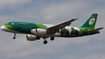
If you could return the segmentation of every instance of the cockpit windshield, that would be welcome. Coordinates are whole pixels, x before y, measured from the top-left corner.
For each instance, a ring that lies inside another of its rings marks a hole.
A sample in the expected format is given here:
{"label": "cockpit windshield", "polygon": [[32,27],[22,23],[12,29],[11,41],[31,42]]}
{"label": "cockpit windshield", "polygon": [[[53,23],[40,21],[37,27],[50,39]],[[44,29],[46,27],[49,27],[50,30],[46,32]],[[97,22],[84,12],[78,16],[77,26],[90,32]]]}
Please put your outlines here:
{"label": "cockpit windshield", "polygon": [[7,25],[11,25],[8,23],[4,24]]}

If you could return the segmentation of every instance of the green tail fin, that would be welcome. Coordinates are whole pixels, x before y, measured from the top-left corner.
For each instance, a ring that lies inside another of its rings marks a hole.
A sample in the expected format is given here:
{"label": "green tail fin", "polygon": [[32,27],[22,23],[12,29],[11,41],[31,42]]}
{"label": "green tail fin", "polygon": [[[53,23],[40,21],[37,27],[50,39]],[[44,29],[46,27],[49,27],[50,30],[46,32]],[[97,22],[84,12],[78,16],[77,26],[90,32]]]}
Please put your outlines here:
{"label": "green tail fin", "polygon": [[95,26],[97,19],[98,14],[93,13],[90,17],[81,27],[86,27],[90,29],[94,29],[95,27]]}

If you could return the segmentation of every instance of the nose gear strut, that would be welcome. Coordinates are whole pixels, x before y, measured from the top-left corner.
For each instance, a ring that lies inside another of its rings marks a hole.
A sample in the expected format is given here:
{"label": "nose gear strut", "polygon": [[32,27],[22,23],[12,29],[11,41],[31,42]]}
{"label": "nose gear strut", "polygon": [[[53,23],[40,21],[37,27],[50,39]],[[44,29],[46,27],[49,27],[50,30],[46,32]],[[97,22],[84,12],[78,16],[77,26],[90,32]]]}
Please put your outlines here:
{"label": "nose gear strut", "polygon": [[14,33],[14,35],[13,39],[16,39],[16,33]]}

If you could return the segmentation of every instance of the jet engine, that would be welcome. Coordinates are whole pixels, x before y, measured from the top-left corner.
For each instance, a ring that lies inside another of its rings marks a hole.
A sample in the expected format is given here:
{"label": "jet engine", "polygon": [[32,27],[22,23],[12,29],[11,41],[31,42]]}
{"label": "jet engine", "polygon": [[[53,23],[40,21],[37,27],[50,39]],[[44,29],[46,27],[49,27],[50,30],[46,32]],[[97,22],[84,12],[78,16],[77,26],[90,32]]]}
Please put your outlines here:
{"label": "jet engine", "polygon": [[40,29],[33,29],[32,28],[31,33],[37,35],[35,34],[42,35],[43,35],[47,33],[47,30],[46,29],[42,29],[38,28]]}
{"label": "jet engine", "polygon": [[37,36],[33,35],[28,35],[30,34],[26,35],[27,40],[29,41],[33,41],[37,40]]}

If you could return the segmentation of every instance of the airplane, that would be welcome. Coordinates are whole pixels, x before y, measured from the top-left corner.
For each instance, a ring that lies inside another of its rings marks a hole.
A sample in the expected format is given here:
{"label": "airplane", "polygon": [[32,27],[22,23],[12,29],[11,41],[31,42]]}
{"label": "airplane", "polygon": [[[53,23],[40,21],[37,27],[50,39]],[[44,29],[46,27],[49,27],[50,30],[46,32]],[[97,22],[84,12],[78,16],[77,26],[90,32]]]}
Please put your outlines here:
{"label": "airplane", "polygon": [[33,41],[40,40],[40,38],[43,38],[44,39],[43,43],[46,44],[48,43],[46,39],[47,38],[51,37],[50,38],[50,40],[53,41],[55,37],[66,37],[64,38],[69,37],[67,38],[76,37],[80,37],[85,36],[92,35],[100,33],[99,29],[100,30],[104,28],[102,27],[94,29],[95,27],[95,26],[97,19],[98,14],[97,13],[93,13],[89,18],[82,26],[78,27],[73,27],[69,26],[72,22],[78,19],[79,18],[75,19],[72,19],[68,21],[55,25],[47,24],[32,23],[24,22],[9,22],[2,26],[1,25],[1,30],[8,32],[15,34],[14,35],[13,39],[17,38],[16,37],[17,32],[19,34],[26,34],[26,37],[28,41]]}

